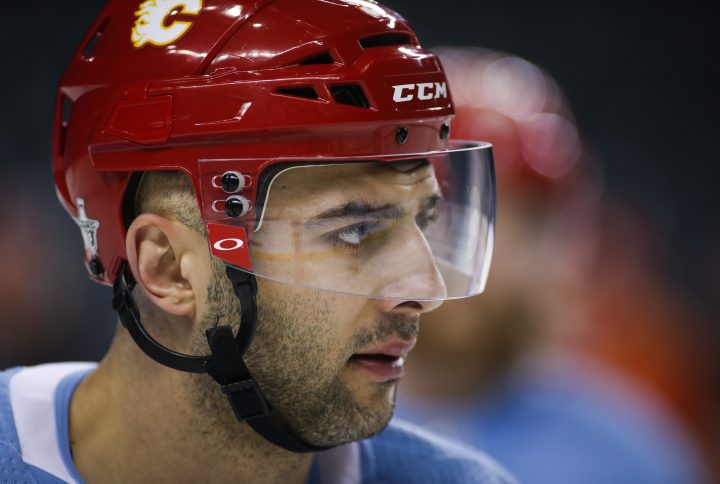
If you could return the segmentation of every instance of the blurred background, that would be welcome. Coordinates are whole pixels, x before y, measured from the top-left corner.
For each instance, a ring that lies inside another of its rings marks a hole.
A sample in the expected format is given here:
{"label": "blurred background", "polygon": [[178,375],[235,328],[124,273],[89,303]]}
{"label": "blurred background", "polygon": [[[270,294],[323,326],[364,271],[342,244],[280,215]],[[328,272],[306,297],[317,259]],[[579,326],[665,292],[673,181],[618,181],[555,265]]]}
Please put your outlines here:
{"label": "blurred background", "polygon": [[[484,448],[525,482],[589,482],[668,483],[720,482],[720,196],[716,181],[720,171],[712,133],[718,128],[717,99],[718,72],[716,26],[707,3],[632,2],[622,6],[600,1],[575,2],[387,0],[385,4],[399,11],[413,24],[425,46],[437,50],[449,72],[451,92],[459,108],[452,136],[487,139],[495,144],[499,197],[496,252],[487,293],[472,300],[447,304],[426,318],[401,391],[399,414]],[[55,86],[75,47],[103,4],[101,0],[5,2],[6,20],[0,33],[5,50],[2,83],[0,209],[0,368],[58,360],[98,360],[107,348],[114,329],[110,289],[90,283],[85,276],[80,232],[55,199],[50,167],[50,139]]]}

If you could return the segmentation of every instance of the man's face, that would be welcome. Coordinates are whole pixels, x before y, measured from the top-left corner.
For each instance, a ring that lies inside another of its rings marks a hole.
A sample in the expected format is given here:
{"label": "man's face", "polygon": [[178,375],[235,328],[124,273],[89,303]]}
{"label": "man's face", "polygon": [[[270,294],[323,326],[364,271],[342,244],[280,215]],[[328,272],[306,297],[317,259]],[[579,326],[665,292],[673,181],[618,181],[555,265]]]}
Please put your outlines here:
{"label": "man's face", "polygon": [[[403,358],[416,342],[419,316],[439,304],[412,302],[412,295],[443,297],[445,289],[420,228],[431,215],[439,193],[432,168],[429,163],[409,162],[391,168],[370,163],[291,169],[279,175],[270,187],[261,228],[253,234],[250,244],[255,271],[276,280],[258,277],[258,324],[256,336],[245,358],[249,368],[279,416],[305,441],[318,445],[334,445],[374,435],[385,427],[393,412],[396,383],[402,373]],[[239,305],[219,263],[215,262],[206,317],[207,327],[219,320],[222,325],[239,321]],[[196,400],[207,413],[233,418],[225,397],[205,378]],[[199,336],[195,347],[199,353],[207,345]],[[403,297],[405,301],[386,298]]]}

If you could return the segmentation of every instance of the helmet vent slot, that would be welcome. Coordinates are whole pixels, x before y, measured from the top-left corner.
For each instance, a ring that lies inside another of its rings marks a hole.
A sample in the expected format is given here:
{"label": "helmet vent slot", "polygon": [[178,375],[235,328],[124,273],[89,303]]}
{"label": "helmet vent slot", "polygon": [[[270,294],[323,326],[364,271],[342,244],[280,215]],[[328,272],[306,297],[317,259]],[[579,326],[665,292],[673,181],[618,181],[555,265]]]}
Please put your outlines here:
{"label": "helmet vent slot", "polygon": [[392,32],[390,33],[383,33],[363,38],[359,40],[360,45],[365,49],[376,47],[390,46],[395,45],[405,45],[411,43],[411,38],[409,34],[403,33]]}
{"label": "helmet vent slot", "polygon": [[88,60],[92,58],[92,54],[96,47],[103,33],[109,22],[110,18],[108,17],[101,22],[99,26],[94,33],[87,42],[82,51],[82,56],[84,60]]}
{"label": "helmet vent slot", "polygon": [[342,85],[330,86],[329,89],[334,99],[337,103],[365,108],[369,108],[370,106],[368,99],[360,85],[355,84],[353,85]]}
{"label": "helmet vent slot", "polygon": [[276,93],[284,95],[298,97],[308,99],[318,99],[319,97],[315,89],[312,87],[303,86],[305,87],[293,87],[277,88]]}
{"label": "helmet vent slot", "polygon": [[324,52],[320,53],[299,62],[298,65],[313,65],[330,64],[334,64],[334,60],[331,55],[329,51]]}

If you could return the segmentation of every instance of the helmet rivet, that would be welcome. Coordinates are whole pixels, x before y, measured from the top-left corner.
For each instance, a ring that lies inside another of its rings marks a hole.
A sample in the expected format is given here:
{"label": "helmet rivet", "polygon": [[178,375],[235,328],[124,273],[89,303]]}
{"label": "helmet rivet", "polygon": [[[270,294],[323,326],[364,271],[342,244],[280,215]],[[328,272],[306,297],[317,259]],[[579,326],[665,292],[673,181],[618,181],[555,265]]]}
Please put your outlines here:
{"label": "helmet rivet", "polygon": [[94,256],[89,262],[88,267],[91,274],[96,277],[101,277],[104,273],[104,268],[98,256]]}
{"label": "helmet rivet", "polygon": [[238,196],[234,196],[228,198],[225,203],[225,210],[226,214],[230,217],[238,217],[243,216],[249,211],[250,207],[250,202],[246,198]]}
{"label": "helmet rivet", "polygon": [[445,139],[447,139],[450,133],[450,127],[448,123],[443,123],[443,124],[440,128],[440,138],[444,140]]}
{"label": "helmet rivet", "polygon": [[408,129],[404,127],[401,127],[396,130],[395,137],[397,144],[402,145],[406,143],[408,139],[409,135],[409,133]]}
{"label": "helmet rivet", "polygon": [[240,178],[237,173],[233,172],[226,172],[221,179],[221,186],[223,190],[227,193],[233,193],[237,191],[240,187],[241,182]]}

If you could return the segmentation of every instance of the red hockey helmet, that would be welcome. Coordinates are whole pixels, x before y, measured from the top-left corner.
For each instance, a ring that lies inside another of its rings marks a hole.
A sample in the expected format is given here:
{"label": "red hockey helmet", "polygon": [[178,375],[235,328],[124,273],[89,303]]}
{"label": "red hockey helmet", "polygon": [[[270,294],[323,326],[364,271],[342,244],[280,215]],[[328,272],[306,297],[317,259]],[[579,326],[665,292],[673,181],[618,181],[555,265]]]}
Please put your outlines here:
{"label": "red hockey helmet", "polygon": [[[280,281],[351,294],[402,299],[442,299],[476,294],[484,288],[492,245],[494,218],[494,178],[489,144],[448,141],[453,105],[438,57],[423,49],[411,27],[400,16],[370,0],[111,0],[86,35],[60,83],[56,109],[53,153],[55,181],[60,200],[82,229],[88,268],[94,281],[112,284],[126,258],[124,238],[128,218],[126,196],[134,174],[155,170],[180,170],[190,176],[207,229],[211,253],[238,269]],[[379,287],[371,276],[390,269],[384,256],[369,255],[360,262],[346,260],[341,274],[319,274],[310,263],[288,270],[287,261],[301,255],[310,261],[337,252],[337,247],[321,246],[299,234],[297,218],[270,210],[282,180],[320,192],[365,194],[335,207],[325,207],[324,216],[304,212],[314,222],[301,228],[313,230],[357,216],[359,203],[378,229],[368,239],[357,224],[335,230],[346,242],[362,239],[400,255],[404,265],[391,267],[399,281],[418,271],[421,257],[432,255],[432,275],[441,278],[446,289],[408,293],[401,282]],[[437,193],[428,199],[421,230],[396,222],[407,213],[418,213],[418,207],[403,206],[404,200],[395,200],[395,211],[387,211],[372,175],[390,164],[417,178],[414,167],[399,162],[419,159],[432,173],[431,187]]]}

